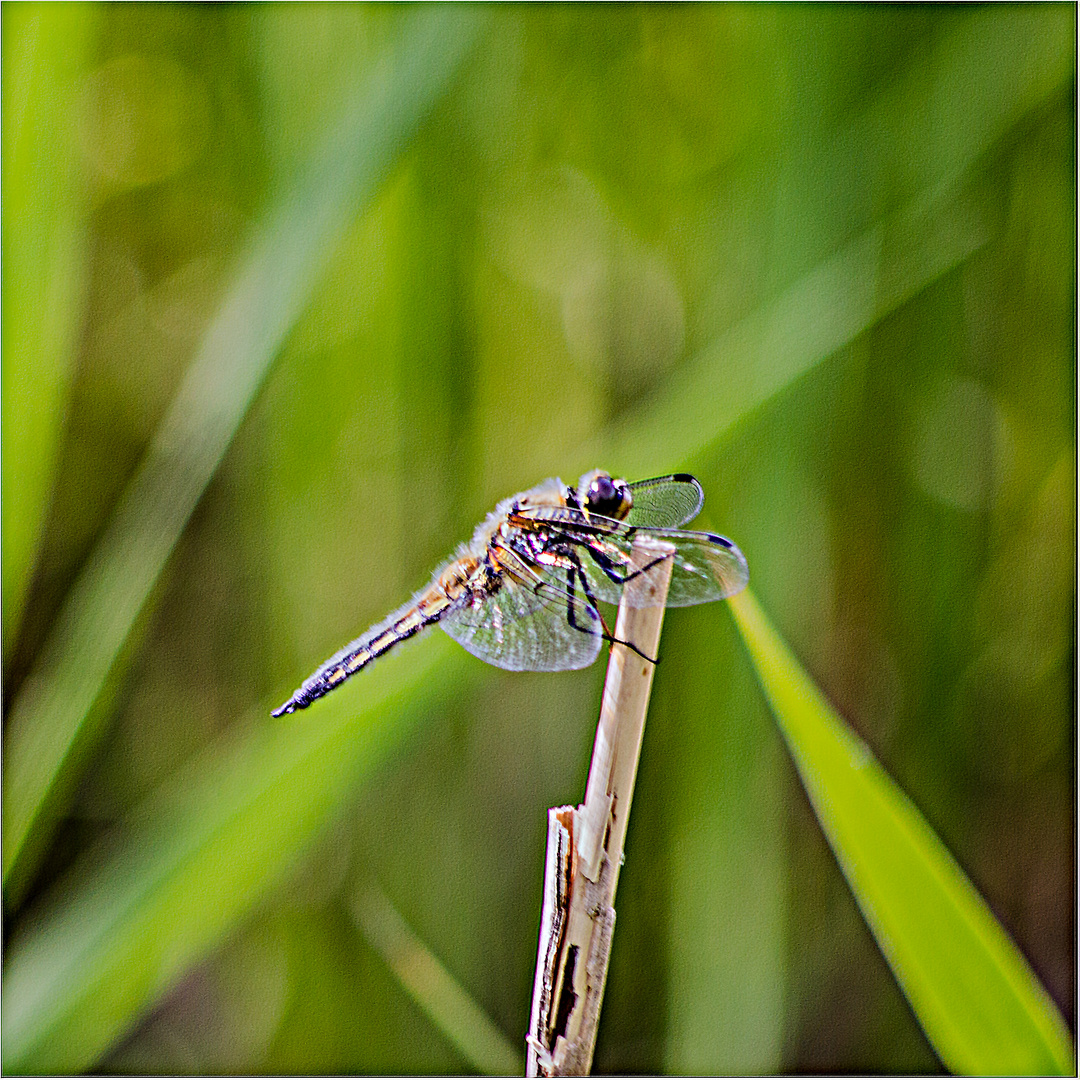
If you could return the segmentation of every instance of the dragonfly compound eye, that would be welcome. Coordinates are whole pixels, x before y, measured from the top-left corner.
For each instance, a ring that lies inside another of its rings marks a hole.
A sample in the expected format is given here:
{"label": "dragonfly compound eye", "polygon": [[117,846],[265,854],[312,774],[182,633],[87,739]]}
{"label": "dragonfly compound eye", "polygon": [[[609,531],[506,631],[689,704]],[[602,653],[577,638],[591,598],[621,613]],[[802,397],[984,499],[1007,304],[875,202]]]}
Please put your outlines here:
{"label": "dragonfly compound eye", "polygon": [[601,473],[593,478],[588,487],[585,498],[585,506],[588,512],[615,519],[621,519],[627,514],[632,504],[632,500],[629,489],[625,481],[612,479],[609,475]]}

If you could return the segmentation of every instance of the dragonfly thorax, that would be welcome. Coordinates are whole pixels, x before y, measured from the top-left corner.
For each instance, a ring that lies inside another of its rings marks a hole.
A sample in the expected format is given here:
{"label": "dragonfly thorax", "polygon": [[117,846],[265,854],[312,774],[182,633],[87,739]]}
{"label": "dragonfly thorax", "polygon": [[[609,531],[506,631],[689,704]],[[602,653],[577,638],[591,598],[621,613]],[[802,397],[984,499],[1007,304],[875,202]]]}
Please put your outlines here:
{"label": "dragonfly thorax", "polygon": [[479,561],[469,553],[462,551],[457,559],[451,562],[438,572],[435,579],[438,589],[450,600],[456,599],[468,589],[471,581],[479,567]]}

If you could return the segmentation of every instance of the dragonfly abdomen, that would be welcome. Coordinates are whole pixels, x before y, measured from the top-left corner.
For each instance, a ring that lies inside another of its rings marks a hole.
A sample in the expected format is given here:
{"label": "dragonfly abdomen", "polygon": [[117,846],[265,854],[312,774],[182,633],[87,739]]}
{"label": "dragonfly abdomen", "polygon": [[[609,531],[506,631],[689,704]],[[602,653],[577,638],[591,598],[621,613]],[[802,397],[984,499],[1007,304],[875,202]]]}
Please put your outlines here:
{"label": "dragonfly abdomen", "polygon": [[395,612],[337,653],[317,669],[294,693],[290,698],[271,714],[276,717],[307,708],[311,703],[328,693],[399,642],[406,640],[439,620],[451,601],[437,585],[432,585]]}

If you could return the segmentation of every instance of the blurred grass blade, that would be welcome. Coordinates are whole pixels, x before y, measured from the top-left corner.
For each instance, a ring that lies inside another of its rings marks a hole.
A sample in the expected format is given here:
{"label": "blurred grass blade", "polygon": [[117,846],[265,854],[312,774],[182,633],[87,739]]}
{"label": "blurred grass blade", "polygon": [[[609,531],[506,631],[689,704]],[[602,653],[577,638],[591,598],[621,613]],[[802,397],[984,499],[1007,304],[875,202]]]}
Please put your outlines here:
{"label": "blurred grass blade", "polygon": [[[762,403],[852,341],[973,254],[993,233],[972,196],[958,190],[986,153],[1024,117],[1071,84],[1075,74],[1074,10],[996,6],[974,11],[936,49],[933,56],[906,71],[828,145],[813,144],[791,163],[785,185],[801,202],[797,212],[814,216],[835,240],[804,273],[717,336],[678,371],[677,379],[640,407],[624,415],[577,456],[575,463],[585,469],[605,460],[616,462],[625,475],[650,475],[664,464],[686,464]],[[858,177],[869,163],[878,163],[889,179],[882,185],[897,193],[898,209],[874,221],[863,216],[864,204],[836,182],[838,177]],[[764,165],[757,161],[743,178],[750,183]],[[923,89],[932,74],[932,97],[928,105]],[[957,101],[971,102],[961,110],[950,106]]]}
{"label": "blurred grass blade", "polygon": [[983,1075],[1075,1074],[1074,1058],[1068,1032],[1055,1006],[1021,954],[925,819],[879,765],[865,744],[847,728],[796,661],[748,590],[731,601],[735,617],[816,813],[861,910],[929,1040],[947,1068],[956,1073]]}
{"label": "blurred grass blade", "polygon": [[704,450],[771,397],[848,344],[976,252],[990,238],[990,228],[975,205],[957,198],[946,199],[930,213],[926,213],[922,194],[913,203],[871,227],[818,264],[773,299],[764,302],[679,369],[678,382],[668,386],[661,396],[621,418],[581,460],[615,460],[626,475],[647,475],[663,462],[684,462]]}
{"label": "blurred grass blade", "polygon": [[2,552],[3,655],[6,660],[15,641],[44,526],[69,386],[85,267],[83,215],[85,199],[75,165],[72,122],[75,93],[98,9],[91,5],[51,5],[29,4],[3,8],[3,208],[2,262],[4,269],[2,336],[3,351],[0,437],[3,463]]}
{"label": "blurred grass blade", "polygon": [[481,14],[472,7],[428,6],[408,10],[399,36],[332,128],[298,184],[270,212],[202,344],[139,469],[68,598],[38,662],[12,708],[5,749],[3,815],[4,883],[9,901],[19,894],[79,771],[79,760],[97,732],[104,710],[93,710],[132,626],[209,479],[214,472],[282,342],[302,310],[346,223],[374,193],[421,119],[446,86],[479,30]]}
{"label": "blurred grass blade", "polygon": [[87,1070],[186,969],[204,955],[296,861],[298,853],[338,814],[348,797],[438,699],[439,688],[452,684],[460,692],[470,665],[439,636],[373,670],[361,688],[329,697],[315,722],[296,719],[269,724],[263,711],[235,732],[211,744],[143,808],[127,835],[73,867],[69,881],[61,879],[44,908],[22,923],[8,947],[3,980],[2,1068],[7,1074],[68,1074]]}
{"label": "blurred grass blade", "polygon": [[1024,118],[1073,81],[1076,66],[1075,13],[1070,6],[992,5],[973,9],[936,43],[930,56],[921,58],[861,117],[847,134],[859,159],[874,162],[881,175],[895,182],[911,169],[936,192],[948,186]]}
{"label": "blurred grass blade", "polygon": [[415,934],[383,893],[374,887],[354,902],[355,919],[368,940],[384,959],[408,993],[478,1073],[488,1075],[521,1075],[524,1065],[523,1052],[516,1049],[499,1029]]}

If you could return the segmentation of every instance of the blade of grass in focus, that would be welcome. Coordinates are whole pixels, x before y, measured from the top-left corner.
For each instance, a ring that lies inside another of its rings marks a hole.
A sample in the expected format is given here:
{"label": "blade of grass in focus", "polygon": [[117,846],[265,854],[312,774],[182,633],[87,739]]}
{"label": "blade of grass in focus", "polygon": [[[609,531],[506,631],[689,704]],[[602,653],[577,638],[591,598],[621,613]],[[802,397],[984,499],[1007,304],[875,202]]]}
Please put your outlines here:
{"label": "blade of grass in focus", "polygon": [[93,709],[136,618],[283,341],[302,310],[345,224],[374,193],[423,117],[442,92],[479,31],[483,16],[476,8],[422,7],[408,11],[397,39],[341,113],[296,186],[269,211],[144,460],[70,594],[37,663],[12,708],[5,747],[3,812],[4,888],[9,903],[20,894],[80,771],[80,762],[102,722],[104,710]]}
{"label": "blade of grass in focus", "polygon": [[87,1070],[184,971],[206,953],[296,861],[297,855],[341,810],[349,795],[437,702],[440,688],[464,686],[471,664],[438,636],[372,670],[361,686],[328,697],[316,721],[304,717],[269,723],[262,711],[239,731],[210,744],[140,810],[131,829],[117,842],[85,857],[70,873],[81,888],[73,891],[62,879],[26,933],[13,935],[6,958],[3,985],[2,1067],[8,1074],[69,1074]]}
{"label": "blade of grass in focus", "polygon": [[355,918],[368,940],[384,959],[408,993],[439,1029],[479,1073],[489,1075],[517,1075],[523,1072],[523,1056],[414,933],[381,890],[373,887],[353,905]]}
{"label": "blade of grass in focus", "polygon": [[873,757],[867,746],[844,724],[799,665],[748,590],[731,601],[735,618],[815,811],[870,928],[926,1034],[945,1066],[955,1073],[981,1075],[1067,1075],[1075,1072],[1073,1051],[1064,1021],[1027,963],[933,830]]}
{"label": "blade of grass in focus", "polygon": [[4,269],[2,394],[0,398],[3,472],[3,654],[6,660],[15,641],[44,526],[71,373],[85,265],[83,241],[84,194],[75,166],[71,117],[77,84],[98,10],[91,5],[27,5],[8,6],[2,12],[5,49],[3,72],[3,265]]}

